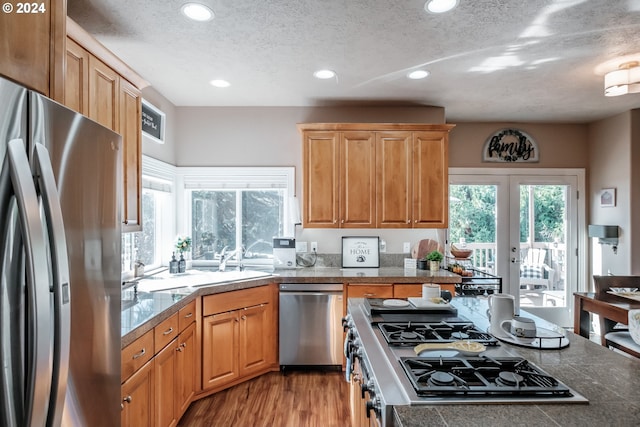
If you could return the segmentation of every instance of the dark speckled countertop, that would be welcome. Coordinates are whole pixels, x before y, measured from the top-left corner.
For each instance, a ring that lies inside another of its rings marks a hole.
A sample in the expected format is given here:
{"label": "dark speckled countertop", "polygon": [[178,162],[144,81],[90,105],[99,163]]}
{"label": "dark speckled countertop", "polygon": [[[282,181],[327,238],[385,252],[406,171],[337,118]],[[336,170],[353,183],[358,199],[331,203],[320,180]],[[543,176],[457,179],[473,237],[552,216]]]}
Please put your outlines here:
{"label": "dark speckled countertop", "polygon": [[[150,287],[141,285],[136,293],[132,287],[122,291],[121,334],[121,344],[123,348],[175,313],[198,296],[226,292],[277,283],[317,283],[321,282],[338,283],[368,283],[372,284],[397,283],[425,283],[429,282],[446,283],[459,283],[461,279],[459,275],[443,270],[432,272],[425,270],[406,270],[402,268],[388,267],[366,269],[319,267],[268,271],[266,276],[257,279],[237,280],[207,286],[202,284],[202,278],[198,276],[197,271],[190,270],[184,280],[193,280],[199,287],[186,287],[149,292]],[[158,283],[157,288],[163,288],[163,279],[172,280],[175,278],[164,273],[159,279],[155,276],[154,283]],[[208,272],[203,272],[204,277]]]}
{"label": "dark speckled countertop", "polygon": [[[452,405],[398,406],[394,407],[396,427],[445,426],[449,427],[486,426],[499,427],[528,426],[640,426],[640,360],[620,355],[598,344],[567,331],[570,346],[561,350],[541,350],[516,346],[505,343],[500,344],[514,348],[523,357],[536,364],[587,398],[590,404],[532,404]],[[455,298],[454,303],[459,310],[459,314],[470,319],[480,327],[488,327],[486,316],[486,302],[481,298]],[[523,311],[523,316],[535,318],[538,326],[553,326]]]}

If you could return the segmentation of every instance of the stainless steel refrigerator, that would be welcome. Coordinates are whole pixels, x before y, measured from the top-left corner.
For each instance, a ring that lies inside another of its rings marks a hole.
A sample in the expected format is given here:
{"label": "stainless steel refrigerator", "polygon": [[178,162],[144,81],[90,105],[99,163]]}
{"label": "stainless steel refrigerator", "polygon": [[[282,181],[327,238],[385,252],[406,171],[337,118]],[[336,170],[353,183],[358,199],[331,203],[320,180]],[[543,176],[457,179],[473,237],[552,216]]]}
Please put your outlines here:
{"label": "stainless steel refrigerator", "polygon": [[0,77],[0,369],[0,426],[116,426],[120,424],[120,307],[121,271],[120,196],[122,184],[121,171],[121,136],[45,97]]}

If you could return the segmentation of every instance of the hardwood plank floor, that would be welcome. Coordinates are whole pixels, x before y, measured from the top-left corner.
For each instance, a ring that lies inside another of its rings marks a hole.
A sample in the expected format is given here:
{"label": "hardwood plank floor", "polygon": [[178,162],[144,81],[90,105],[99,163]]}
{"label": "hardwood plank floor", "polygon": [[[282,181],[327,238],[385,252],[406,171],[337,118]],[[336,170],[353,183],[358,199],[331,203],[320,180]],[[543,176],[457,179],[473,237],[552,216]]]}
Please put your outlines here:
{"label": "hardwood plank floor", "polygon": [[177,427],[214,427],[219,426],[252,427],[346,427],[350,425],[348,385],[342,372],[330,371],[323,372],[292,371],[286,373],[272,372],[197,401],[191,404]]}

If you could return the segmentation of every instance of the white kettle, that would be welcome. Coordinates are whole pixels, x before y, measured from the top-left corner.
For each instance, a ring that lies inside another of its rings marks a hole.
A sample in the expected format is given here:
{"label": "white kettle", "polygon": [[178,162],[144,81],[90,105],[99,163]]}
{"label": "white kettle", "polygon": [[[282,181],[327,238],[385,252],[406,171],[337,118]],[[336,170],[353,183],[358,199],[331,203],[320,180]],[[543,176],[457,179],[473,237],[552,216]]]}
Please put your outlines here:
{"label": "white kettle", "polygon": [[508,294],[491,294],[488,298],[488,308],[487,313],[490,323],[489,332],[496,337],[508,337],[508,332],[504,329],[501,326],[503,322],[513,319],[515,315],[515,297]]}

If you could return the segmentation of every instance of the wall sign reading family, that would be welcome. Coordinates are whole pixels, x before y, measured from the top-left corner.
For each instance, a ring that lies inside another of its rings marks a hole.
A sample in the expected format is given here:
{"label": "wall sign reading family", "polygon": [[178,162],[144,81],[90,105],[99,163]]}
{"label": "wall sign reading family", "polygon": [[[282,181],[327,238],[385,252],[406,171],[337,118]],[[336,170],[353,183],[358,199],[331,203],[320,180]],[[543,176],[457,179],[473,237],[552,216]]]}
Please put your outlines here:
{"label": "wall sign reading family", "polygon": [[342,237],[342,267],[356,267],[379,268],[379,237]]}
{"label": "wall sign reading family", "polygon": [[526,133],[516,129],[503,129],[496,132],[487,139],[484,145],[483,152],[483,161],[488,162],[538,162],[538,147],[536,142]]}

